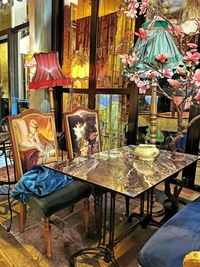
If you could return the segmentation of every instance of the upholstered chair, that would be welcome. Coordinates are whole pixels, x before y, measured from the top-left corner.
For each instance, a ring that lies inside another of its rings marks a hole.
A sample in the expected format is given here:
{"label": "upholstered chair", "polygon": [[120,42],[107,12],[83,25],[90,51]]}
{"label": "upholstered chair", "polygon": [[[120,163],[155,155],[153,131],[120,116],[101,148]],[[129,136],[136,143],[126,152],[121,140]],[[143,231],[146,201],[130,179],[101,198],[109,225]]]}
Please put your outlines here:
{"label": "upholstered chair", "polygon": [[[54,114],[48,113],[42,113],[32,109],[30,109],[25,111],[21,114],[14,117],[9,116],[9,128],[13,152],[13,156],[15,165],[16,175],[18,181],[22,180],[24,176],[28,177],[33,166],[40,164],[45,164],[57,161],[58,159],[58,151],[56,134]],[[26,213],[26,209],[27,205],[38,212],[44,220],[44,233],[48,259],[52,257],[51,238],[50,216],[55,213],[78,202],[84,198],[85,202],[84,215],[86,232],[88,229],[88,214],[89,204],[88,200],[90,193],[90,188],[87,184],[80,181],[74,180],[71,177],[71,182],[65,186],[57,190],[47,194],[42,195],[34,194],[27,194],[26,199],[26,204],[20,202],[20,223],[19,221],[20,232],[25,231]],[[39,175],[35,178],[40,182],[41,175]],[[53,173],[56,177],[59,173]],[[50,180],[48,185],[54,180]]]}
{"label": "upholstered chair", "polygon": [[[68,158],[71,159],[78,157],[87,157],[93,154],[101,151],[100,127],[99,122],[99,115],[97,110],[89,109],[83,106],[78,106],[70,112],[68,112],[63,114],[63,120],[67,150]],[[95,218],[97,230],[98,232],[98,225],[100,213],[99,206],[99,193],[97,188],[93,185],[92,190],[94,196],[94,200]]]}

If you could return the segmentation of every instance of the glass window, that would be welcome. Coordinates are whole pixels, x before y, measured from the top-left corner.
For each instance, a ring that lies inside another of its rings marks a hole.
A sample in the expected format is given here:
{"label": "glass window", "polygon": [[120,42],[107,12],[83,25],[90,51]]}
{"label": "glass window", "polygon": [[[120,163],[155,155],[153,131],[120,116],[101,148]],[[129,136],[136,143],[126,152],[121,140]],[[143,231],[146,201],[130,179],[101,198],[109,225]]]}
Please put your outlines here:
{"label": "glass window", "polygon": [[87,94],[83,94],[67,93],[63,93],[63,112],[68,112],[75,108],[78,105],[86,106],[87,108],[88,104],[88,96]]}
{"label": "glass window", "polygon": [[96,109],[99,110],[100,126],[102,146],[102,150],[119,147],[126,145],[127,141],[128,121],[128,101],[126,96],[122,95],[96,95]]}
{"label": "glass window", "polygon": [[63,63],[62,67],[65,74],[72,78],[74,88],[88,88],[89,68],[89,62],[90,40],[90,23],[91,9],[91,5],[89,0],[83,0],[79,1],[65,1],[64,12],[64,27],[63,50]]}
{"label": "glass window", "polygon": [[134,33],[135,21],[126,17],[124,13],[119,14],[119,7],[123,0],[109,1],[100,0],[99,9],[99,17],[98,26],[99,30],[97,48],[97,64],[96,68],[97,76],[97,88],[123,88],[127,86],[127,85],[124,81],[122,73],[123,69],[123,65],[121,62],[120,55],[129,53],[134,37]]}
{"label": "glass window", "polygon": [[10,28],[11,28],[11,7],[6,7],[6,9],[0,9],[0,31]]}

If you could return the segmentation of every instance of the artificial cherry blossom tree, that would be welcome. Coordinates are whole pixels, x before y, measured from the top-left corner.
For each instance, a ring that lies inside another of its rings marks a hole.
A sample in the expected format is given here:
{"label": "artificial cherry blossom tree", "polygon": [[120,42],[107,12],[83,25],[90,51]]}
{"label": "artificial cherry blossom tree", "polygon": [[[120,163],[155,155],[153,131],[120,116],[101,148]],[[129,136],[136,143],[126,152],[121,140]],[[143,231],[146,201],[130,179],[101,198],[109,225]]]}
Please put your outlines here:
{"label": "artificial cherry blossom tree", "polygon": [[[149,33],[152,29],[157,21],[165,21],[169,24],[167,30],[172,37],[180,53],[181,57],[177,65],[172,68],[169,68],[170,60],[175,55],[162,53],[154,55],[154,60],[149,60],[142,55],[142,51],[140,50],[135,51],[134,49],[127,55],[121,55],[122,62],[124,65],[124,74],[128,80],[135,82],[141,94],[145,94],[151,87],[152,82],[156,83],[157,93],[165,96],[171,101],[173,108],[173,116],[176,114],[178,122],[177,135],[173,140],[170,146],[174,151],[179,140],[184,138],[184,129],[182,117],[184,111],[189,109],[193,105],[200,105],[200,69],[198,69],[200,57],[200,55],[196,41],[200,34],[200,21],[196,21],[195,28],[191,34],[186,34],[179,23],[174,24],[162,14],[160,6],[151,3],[147,0],[137,1],[138,0],[125,1],[120,8],[120,11],[126,13],[126,15],[132,19],[136,19],[138,15],[146,14],[147,10],[155,15],[154,19],[149,23],[147,29],[141,28],[134,34],[138,37],[141,44],[148,41]],[[177,103],[175,95],[178,91],[182,98],[181,103]],[[200,114],[187,124],[187,128],[191,126],[193,122],[200,118]],[[143,68],[137,67],[142,65]]]}

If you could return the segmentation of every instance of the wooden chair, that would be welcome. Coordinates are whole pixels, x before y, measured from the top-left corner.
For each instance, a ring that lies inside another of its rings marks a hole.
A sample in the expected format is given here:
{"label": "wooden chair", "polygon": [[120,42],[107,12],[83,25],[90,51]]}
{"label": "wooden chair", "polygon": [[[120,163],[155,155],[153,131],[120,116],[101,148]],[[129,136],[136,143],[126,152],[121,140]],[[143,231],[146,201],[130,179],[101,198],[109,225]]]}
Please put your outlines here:
{"label": "wooden chair", "polygon": [[[67,147],[68,157],[71,159],[78,156],[88,156],[94,153],[98,152],[102,150],[100,134],[99,114],[97,110],[92,110],[87,108],[83,106],[78,106],[71,111],[63,114],[63,121],[65,132],[65,136]],[[96,222],[98,225],[99,217],[99,196],[97,188],[94,195],[95,209]],[[126,210],[125,215],[127,218],[129,215],[129,198],[125,197]]]}
{"label": "wooden chair", "polygon": [[[29,171],[35,164],[43,164],[53,162],[58,160],[58,153],[55,124],[54,114],[48,113],[44,114],[32,109],[30,109],[25,111],[21,114],[14,117],[9,116],[9,126],[11,141],[13,149],[13,156],[16,168],[16,176],[18,181],[25,172]],[[49,217],[53,214],[76,203],[82,199],[84,199],[85,206],[84,210],[85,224],[86,232],[88,229],[88,225],[89,205],[88,198],[90,194],[90,188],[87,184],[74,180],[73,182],[61,189],[42,197],[35,195],[27,195],[27,204],[32,208],[37,210],[44,220],[44,233],[48,259],[51,258],[52,254],[51,247],[51,231]],[[23,232],[25,228],[26,216],[26,205],[20,203],[20,224],[19,222],[20,232]]]}
{"label": "wooden chair", "polygon": [[[100,152],[101,150],[100,128],[99,121],[99,115],[97,110],[92,110],[87,108],[83,106],[78,106],[70,112],[68,112],[63,114],[63,122],[64,126],[66,143],[67,147],[68,158],[72,159],[76,157],[84,157],[89,156],[94,153]],[[94,198],[95,219],[96,223],[97,231],[99,230],[98,225],[100,213],[99,206],[99,192],[96,187],[92,187]]]}

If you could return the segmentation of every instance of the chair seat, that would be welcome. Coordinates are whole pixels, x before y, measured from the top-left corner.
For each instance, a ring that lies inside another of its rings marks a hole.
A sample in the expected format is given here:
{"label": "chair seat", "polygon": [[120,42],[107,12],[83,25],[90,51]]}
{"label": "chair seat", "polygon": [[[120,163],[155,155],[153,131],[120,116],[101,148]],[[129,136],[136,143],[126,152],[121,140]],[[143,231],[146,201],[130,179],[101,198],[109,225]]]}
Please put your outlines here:
{"label": "chair seat", "polygon": [[182,267],[182,263],[185,255],[189,252],[194,250],[200,250],[200,197],[188,204],[183,208],[174,216],[169,220],[149,239],[140,252],[138,258],[139,262],[142,267]]}
{"label": "chair seat", "polygon": [[89,197],[91,190],[90,186],[87,184],[76,180],[71,183],[65,187],[48,195],[43,197],[39,197],[35,195],[27,195],[27,202],[29,206],[36,209],[39,214],[43,217],[48,217],[57,212],[76,203],[84,198]]}

